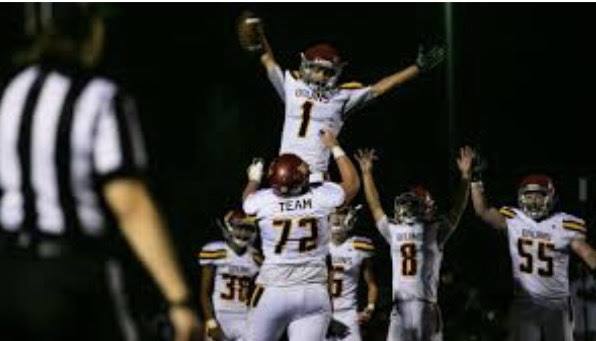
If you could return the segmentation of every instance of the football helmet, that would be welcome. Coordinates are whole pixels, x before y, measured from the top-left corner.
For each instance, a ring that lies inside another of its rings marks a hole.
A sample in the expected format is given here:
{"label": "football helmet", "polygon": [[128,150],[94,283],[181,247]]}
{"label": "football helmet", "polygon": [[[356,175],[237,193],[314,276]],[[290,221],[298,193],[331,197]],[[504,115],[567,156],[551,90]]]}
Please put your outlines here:
{"label": "football helmet", "polygon": [[400,223],[413,224],[417,221],[422,220],[430,220],[432,217],[436,209],[435,203],[429,191],[419,185],[411,189],[407,192],[401,194],[394,199],[394,219]]}
{"label": "football helmet", "polygon": [[521,210],[533,219],[541,219],[548,216],[554,205],[555,190],[552,179],[546,175],[540,174],[532,174],[523,178],[518,189],[518,205]]}
{"label": "football helmet", "polygon": [[307,48],[301,55],[300,74],[305,83],[315,91],[322,92],[330,90],[334,88],[345,65],[342,61],[336,48],[326,43],[320,43]]}
{"label": "football helmet", "polygon": [[331,227],[332,234],[346,234],[352,230],[357,220],[357,216],[358,212],[362,207],[362,205],[358,205],[354,207],[350,206],[343,206],[338,208],[330,214],[329,218]]}
{"label": "football helmet", "polygon": [[218,224],[222,230],[224,237],[228,242],[233,244],[240,248],[245,248],[249,245],[252,244],[256,236],[256,223],[254,218],[247,215],[241,210],[230,210],[225,216],[222,222],[218,221]]}
{"label": "football helmet", "polygon": [[309,177],[309,167],[301,158],[294,154],[282,154],[275,159],[270,165],[267,177],[269,184],[276,194],[282,196],[292,196],[301,194],[308,187]]}

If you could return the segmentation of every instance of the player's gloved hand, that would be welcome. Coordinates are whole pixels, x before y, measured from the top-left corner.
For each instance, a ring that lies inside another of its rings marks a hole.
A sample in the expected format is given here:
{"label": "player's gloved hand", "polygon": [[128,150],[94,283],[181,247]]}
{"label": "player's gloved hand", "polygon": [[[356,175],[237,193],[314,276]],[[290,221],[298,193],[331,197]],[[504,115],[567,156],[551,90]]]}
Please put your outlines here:
{"label": "player's gloved hand", "polygon": [[247,172],[248,177],[250,181],[254,181],[255,182],[260,183],[263,175],[263,171],[264,163],[263,159],[259,158],[254,158],[250,166],[248,167]]}
{"label": "player's gloved hand", "polygon": [[421,73],[425,73],[431,70],[441,63],[446,57],[447,47],[443,45],[434,46],[427,52],[425,52],[423,46],[420,44],[418,54],[416,60],[416,65],[419,69]]}
{"label": "player's gloved hand", "polygon": [[329,338],[337,338],[342,339],[348,336],[350,333],[349,327],[343,323],[335,319],[332,319],[330,323],[328,328],[326,337]]}
{"label": "player's gloved hand", "polygon": [[215,320],[211,319],[212,320],[207,321],[206,325],[207,329],[207,335],[211,340],[216,341],[224,341],[225,339],[223,331],[219,325]]}

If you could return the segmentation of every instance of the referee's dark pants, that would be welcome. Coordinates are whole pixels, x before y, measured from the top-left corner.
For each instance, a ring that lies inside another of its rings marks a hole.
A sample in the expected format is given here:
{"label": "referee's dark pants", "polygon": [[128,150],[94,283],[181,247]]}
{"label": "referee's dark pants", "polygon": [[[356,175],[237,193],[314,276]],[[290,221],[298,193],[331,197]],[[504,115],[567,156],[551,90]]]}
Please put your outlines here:
{"label": "referee's dark pants", "polygon": [[32,241],[20,241],[17,236],[2,234],[0,240],[0,340],[119,340],[136,339],[134,328],[123,314],[126,305],[116,291],[121,289],[122,283],[118,278],[108,253],[101,249],[99,241],[79,245],[56,240]]}

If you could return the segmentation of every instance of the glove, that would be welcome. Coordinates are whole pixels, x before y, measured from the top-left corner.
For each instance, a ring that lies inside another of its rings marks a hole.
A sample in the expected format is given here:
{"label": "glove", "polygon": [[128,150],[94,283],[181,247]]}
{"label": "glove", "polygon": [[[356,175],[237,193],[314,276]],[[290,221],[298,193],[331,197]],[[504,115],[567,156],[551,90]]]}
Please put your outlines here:
{"label": "glove", "polygon": [[419,47],[418,55],[416,59],[416,65],[420,70],[421,73],[425,73],[430,71],[438,65],[445,59],[447,50],[446,46],[443,45],[435,46],[429,51],[425,53],[424,49],[421,44]]}
{"label": "glove", "polygon": [[328,328],[326,337],[329,338],[337,338],[342,339],[346,337],[350,334],[350,330],[348,326],[341,322],[335,319],[332,319],[330,323]]}
{"label": "glove", "polygon": [[247,172],[248,177],[250,181],[254,181],[255,182],[260,183],[263,175],[263,171],[264,163],[263,159],[259,158],[254,158],[250,166],[248,167]]}

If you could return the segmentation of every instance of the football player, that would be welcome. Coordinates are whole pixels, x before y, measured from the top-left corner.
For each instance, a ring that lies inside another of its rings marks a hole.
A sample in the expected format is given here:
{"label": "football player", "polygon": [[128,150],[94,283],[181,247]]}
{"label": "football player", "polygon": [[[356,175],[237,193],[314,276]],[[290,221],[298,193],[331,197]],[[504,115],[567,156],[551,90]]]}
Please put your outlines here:
{"label": "football player", "polygon": [[434,201],[429,192],[421,187],[417,187],[395,198],[393,219],[388,219],[381,205],[372,175],[373,163],[376,158],[373,150],[359,150],[356,156],[362,170],[365,193],[367,201],[380,233],[390,245],[393,269],[393,297],[394,303],[387,341],[433,341],[442,340],[442,330],[439,308],[437,304],[437,293],[443,249],[449,237],[456,228],[468,202],[471,167],[474,154],[468,146],[460,150],[457,162],[461,177],[460,183],[455,193],[451,210],[444,216],[437,215]]}
{"label": "football player", "polygon": [[199,254],[199,261],[201,268],[201,284],[200,293],[201,307],[206,320],[206,326],[207,336],[214,341],[245,341],[248,306],[248,299],[250,295],[250,289],[257,274],[262,260],[260,253],[251,246],[256,234],[256,228],[255,221],[239,210],[232,210],[226,215],[222,222],[218,222],[223,231],[225,241],[212,242],[203,247]]}
{"label": "football player", "polygon": [[309,165],[311,173],[311,182],[319,182],[323,180],[328,168],[330,152],[321,142],[318,136],[320,129],[325,128],[338,135],[345,120],[365,103],[414,78],[420,73],[430,71],[445,58],[445,49],[437,46],[425,54],[421,49],[415,64],[382,79],[370,87],[356,82],[337,84],[345,64],[336,48],[327,43],[321,43],[308,47],[301,55],[300,67],[298,71],[282,70],[275,60],[274,55],[267,41],[259,18],[247,14],[240,19],[239,31],[240,41],[247,50],[261,54],[260,58],[276,91],[285,104],[284,124],[281,143],[280,154],[291,153],[298,155]]}
{"label": "football player", "polygon": [[309,167],[301,158],[293,154],[282,154],[270,164],[267,179],[270,187],[256,191],[259,185],[261,172],[254,172],[255,163],[249,167],[249,181],[243,194],[245,212],[257,219],[265,259],[256,281],[257,285],[250,302],[249,323],[249,341],[277,341],[287,327],[289,341],[324,340],[331,317],[331,301],[328,285],[328,262],[330,235],[329,214],[338,207],[348,202],[356,195],[359,188],[359,179],[355,167],[339,146],[335,137],[330,131],[324,131],[321,137],[324,144],[332,150],[342,179],[340,184],[326,181],[316,184],[309,184]]}
{"label": "football player", "polygon": [[573,324],[568,277],[569,251],[574,251],[591,269],[596,269],[596,251],[585,241],[586,226],[583,220],[572,215],[560,212],[554,212],[555,190],[552,180],[548,176],[538,174],[525,177],[518,188],[518,207],[504,207],[497,209],[488,205],[483,192],[482,181],[475,181],[471,187],[473,205],[476,213],[481,219],[491,226],[506,233],[512,265],[514,288],[514,297],[510,312],[510,340],[537,341],[541,340],[552,341],[573,341]]}
{"label": "football player", "polygon": [[[348,206],[340,208],[330,215],[331,231],[331,239],[330,250],[333,273],[331,292],[333,300],[333,318],[341,322],[349,328],[347,337],[341,338],[328,338],[329,341],[341,340],[346,341],[361,341],[360,325],[368,322],[372,317],[378,295],[378,287],[373,274],[371,260],[374,250],[374,245],[368,238],[353,235],[349,235],[355,224],[357,211],[361,206],[354,207]],[[357,313],[357,291],[361,272],[368,287],[367,304],[363,311]]]}

